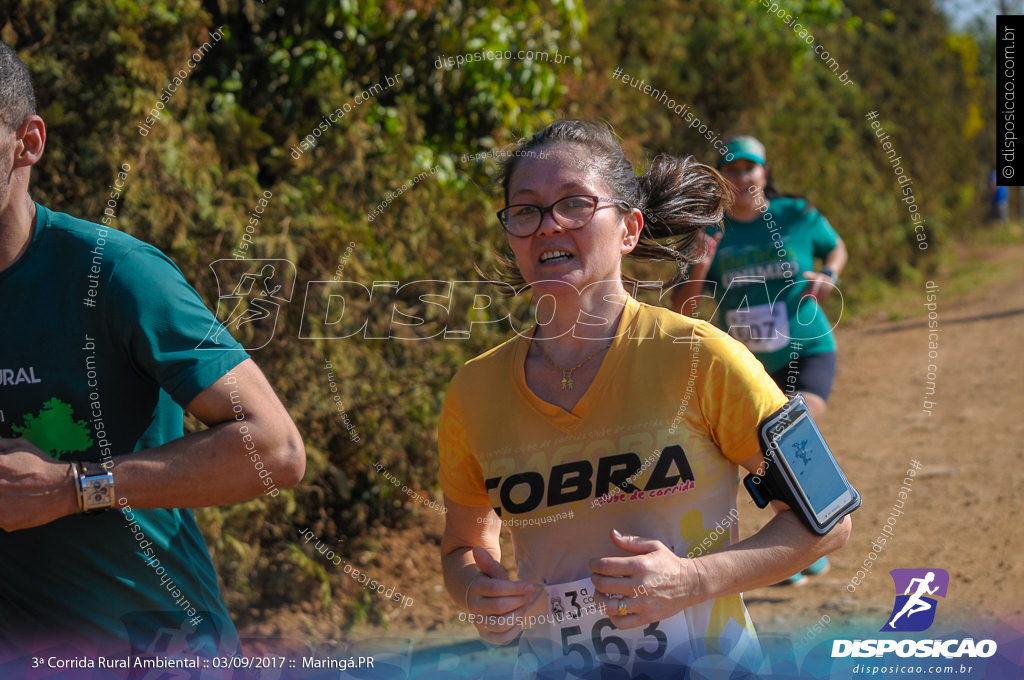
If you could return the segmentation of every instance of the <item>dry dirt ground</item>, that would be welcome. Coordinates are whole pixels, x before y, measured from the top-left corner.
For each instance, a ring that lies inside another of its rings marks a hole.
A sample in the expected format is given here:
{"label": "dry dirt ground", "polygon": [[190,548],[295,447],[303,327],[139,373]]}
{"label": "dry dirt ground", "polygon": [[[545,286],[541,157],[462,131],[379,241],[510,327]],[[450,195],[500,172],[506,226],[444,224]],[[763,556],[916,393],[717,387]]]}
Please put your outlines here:
{"label": "dry dirt ground", "polygon": [[[936,359],[929,360],[924,285],[917,311],[896,322],[870,321],[841,326],[838,332],[839,365],[835,388],[822,429],[852,482],[863,495],[863,506],[854,515],[854,533],[847,546],[832,556],[830,572],[808,579],[799,587],[771,587],[745,593],[749,609],[759,632],[784,632],[800,636],[825,613],[839,632],[845,623],[856,621],[879,629],[893,604],[893,584],[887,571],[896,568],[939,567],[950,572],[950,588],[940,610],[941,628],[952,631],[960,623],[1000,622],[997,627],[1014,626],[1024,637],[1024,534],[1020,527],[1020,500],[1024,495],[1024,392],[1021,388],[1024,358],[1024,245],[1014,245],[963,254],[999,266],[1010,273],[999,283],[959,297],[945,293],[939,276],[936,310],[940,330]],[[414,597],[415,605],[403,610],[391,602],[380,605],[389,621],[386,627],[359,626],[346,633],[344,622],[307,604],[287,611],[264,612],[256,621],[242,625],[242,636],[279,636],[310,641],[413,637],[475,639],[474,628],[457,620],[459,610],[444,591],[439,566],[439,547],[444,518],[436,512],[421,511],[416,527],[381,534],[385,547],[366,568],[382,582],[400,584],[402,592]],[[912,458],[922,465],[889,540],[854,594],[846,589],[890,514]],[[739,501],[746,534],[766,519],[743,494]],[[935,395],[925,397],[927,364],[936,364]],[[926,397],[935,404],[929,416],[921,408]],[[508,545],[503,560],[511,571],[513,564]]]}

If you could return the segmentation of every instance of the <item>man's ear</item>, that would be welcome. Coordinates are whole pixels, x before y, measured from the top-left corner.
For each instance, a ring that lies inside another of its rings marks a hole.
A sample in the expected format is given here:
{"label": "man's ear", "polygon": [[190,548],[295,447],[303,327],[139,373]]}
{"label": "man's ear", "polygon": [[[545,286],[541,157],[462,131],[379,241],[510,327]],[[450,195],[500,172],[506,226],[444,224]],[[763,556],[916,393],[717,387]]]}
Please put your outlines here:
{"label": "man's ear", "polygon": [[39,116],[34,114],[26,117],[18,127],[16,133],[16,147],[13,168],[28,167],[36,164],[42,157],[44,151],[46,138],[46,130],[44,120]]}

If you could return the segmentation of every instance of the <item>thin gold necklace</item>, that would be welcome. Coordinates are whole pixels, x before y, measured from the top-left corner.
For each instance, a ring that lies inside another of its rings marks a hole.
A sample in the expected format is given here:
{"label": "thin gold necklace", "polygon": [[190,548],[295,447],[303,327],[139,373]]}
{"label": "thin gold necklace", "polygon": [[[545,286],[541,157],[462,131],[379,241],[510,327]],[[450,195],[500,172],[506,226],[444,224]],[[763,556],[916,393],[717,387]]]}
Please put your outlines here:
{"label": "thin gold necklace", "polygon": [[[581,362],[573,368],[564,368],[556,364],[549,356],[544,349],[542,344],[537,346],[541,354],[546,361],[558,370],[562,372],[561,389],[570,391],[573,390],[573,380],[572,376],[573,372],[581,367],[601,352],[611,347],[611,342],[607,346],[600,348],[588,356]],[[531,342],[536,339],[531,337]]]}

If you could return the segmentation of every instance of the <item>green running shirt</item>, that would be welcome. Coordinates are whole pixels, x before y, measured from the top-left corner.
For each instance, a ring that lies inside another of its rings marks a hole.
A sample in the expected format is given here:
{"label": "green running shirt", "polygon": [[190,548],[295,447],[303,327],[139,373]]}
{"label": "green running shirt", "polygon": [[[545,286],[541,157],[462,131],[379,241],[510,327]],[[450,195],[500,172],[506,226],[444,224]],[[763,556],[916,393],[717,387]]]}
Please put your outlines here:
{"label": "green running shirt", "polygon": [[[29,247],[19,260],[0,274],[0,318],[7,319],[0,340],[0,438],[24,437],[60,461],[115,459],[183,436],[182,407],[248,356],[226,332],[219,348],[196,350],[216,320],[173,262],[157,249],[119,231],[37,206],[36,226]],[[190,509],[142,509],[125,513],[114,509],[94,516],[72,515],[37,528],[8,532],[0,530],[0,651],[75,639],[104,648],[167,653],[191,651],[212,655],[237,649],[237,634],[221,599],[213,566]]]}
{"label": "green running shirt", "polygon": [[835,342],[832,332],[833,324],[814,299],[800,299],[808,284],[802,273],[814,270],[814,258],[823,258],[838,244],[838,235],[826,219],[803,199],[775,198],[769,201],[766,210],[752,222],[740,222],[727,217],[724,221],[724,233],[708,273],[708,279],[714,283],[713,294],[718,305],[716,324],[745,344],[771,373],[783,368],[790,359],[791,351],[801,356],[835,351]]}

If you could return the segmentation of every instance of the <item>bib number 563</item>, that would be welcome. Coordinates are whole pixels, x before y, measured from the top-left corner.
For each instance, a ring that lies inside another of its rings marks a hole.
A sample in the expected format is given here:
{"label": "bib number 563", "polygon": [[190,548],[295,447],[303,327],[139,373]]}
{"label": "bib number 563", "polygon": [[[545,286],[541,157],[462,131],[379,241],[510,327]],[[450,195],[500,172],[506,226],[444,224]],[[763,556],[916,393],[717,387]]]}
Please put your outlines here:
{"label": "bib number 563", "polygon": [[[595,653],[600,663],[623,666],[628,663],[630,655],[630,646],[625,638],[612,634],[604,635],[606,630],[616,628],[608,617],[597,620],[593,625],[590,634],[590,646],[582,642],[574,642],[570,640],[584,634],[580,626],[568,626],[561,629],[562,653],[567,657],[574,652],[580,656],[582,666],[566,669],[572,671],[583,671],[595,666]],[[659,622],[653,622],[644,629],[641,638],[637,641],[636,656],[647,661],[657,660],[664,656],[667,649],[667,635],[657,627]],[[643,641],[652,637],[654,649],[649,648],[653,645],[642,646]]]}

